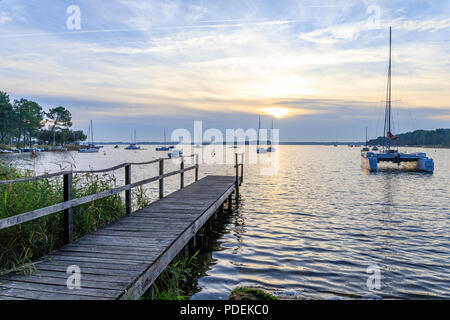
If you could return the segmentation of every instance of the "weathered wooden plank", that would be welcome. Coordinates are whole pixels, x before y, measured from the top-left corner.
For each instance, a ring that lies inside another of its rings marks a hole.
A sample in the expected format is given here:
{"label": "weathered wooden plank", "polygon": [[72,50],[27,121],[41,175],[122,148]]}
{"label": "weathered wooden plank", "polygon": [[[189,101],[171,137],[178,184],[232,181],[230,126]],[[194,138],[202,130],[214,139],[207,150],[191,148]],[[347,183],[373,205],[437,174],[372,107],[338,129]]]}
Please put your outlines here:
{"label": "weathered wooden plank", "polygon": [[[114,283],[118,283],[124,285],[128,283],[133,280],[133,276],[128,273],[122,275],[118,275],[92,274],[84,272],[84,268],[81,277],[82,281],[89,280],[87,281],[103,282]],[[15,273],[8,276],[7,280],[13,280],[26,279],[29,277],[36,277],[45,278],[43,277],[52,278],[59,278],[67,280],[70,275],[64,270],[35,270],[29,275],[25,277],[20,273]]]}
{"label": "weathered wooden plank", "polygon": [[[50,274],[42,275],[34,274],[26,277],[24,277],[21,275],[15,275],[8,277],[8,281],[21,282],[31,283],[38,284],[47,284],[52,285],[67,286],[67,280],[70,275],[66,274],[66,278],[60,277],[54,277],[54,275],[48,275]],[[80,281],[81,287],[84,288],[102,289],[109,290],[122,290],[124,285],[126,285],[126,282],[108,281],[99,281],[88,278],[81,274]],[[2,282],[0,278],[0,286]]]}
{"label": "weathered wooden plank", "polygon": [[[90,267],[82,266],[82,274],[100,275],[113,276],[128,276],[133,275],[132,270],[128,270],[110,269],[98,267]],[[66,272],[68,265],[66,264],[60,264],[55,263],[51,264],[40,264],[36,266],[36,272],[43,271],[53,271]]]}
{"label": "weathered wooden plank", "polygon": [[51,293],[56,294],[68,294],[78,296],[89,296],[101,298],[107,298],[112,299],[118,294],[120,294],[121,290],[101,289],[86,288],[74,289],[70,289],[65,285],[55,285],[35,283],[20,282],[18,281],[1,280],[0,287],[0,295],[3,290],[8,291],[8,289],[16,289],[31,290],[35,291]]}
{"label": "weathered wooden plank", "polygon": [[193,222],[191,226],[184,231],[150,267],[146,269],[130,287],[120,296],[120,299],[138,299],[141,294],[146,291],[159,275],[167,266],[171,261],[182,249],[210,217],[232,192],[234,188],[231,186],[211,205],[209,209]]}

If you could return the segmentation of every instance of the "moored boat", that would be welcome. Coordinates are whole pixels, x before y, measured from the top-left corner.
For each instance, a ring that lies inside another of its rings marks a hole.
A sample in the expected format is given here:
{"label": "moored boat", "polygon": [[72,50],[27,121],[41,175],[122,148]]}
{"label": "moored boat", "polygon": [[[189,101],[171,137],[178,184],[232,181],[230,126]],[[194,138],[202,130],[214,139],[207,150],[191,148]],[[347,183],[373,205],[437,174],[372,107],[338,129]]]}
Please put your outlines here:
{"label": "moored boat", "polygon": [[[398,142],[399,138],[392,133],[391,125],[392,121],[391,102],[391,71],[392,61],[391,57],[392,39],[392,28],[390,28],[389,37],[389,57],[388,76],[387,95],[385,113],[384,132],[385,144],[380,152],[374,152],[365,150],[361,152],[362,164],[363,167],[368,169],[373,172],[377,172],[379,163],[388,162],[395,163],[399,166],[403,163],[407,163],[416,162],[416,169],[422,171],[431,173],[434,172],[434,163],[433,159],[427,157],[425,153],[420,152],[407,154],[399,152],[398,147]],[[397,140],[397,148],[392,148],[392,142]]]}
{"label": "moored boat", "polygon": [[78,149],[78,152],[81,153],[96,153],[99,151],[99,147],[95,146],[93,140],[93,124],[91,119],[89,130],[90,141],[87,146],[87,148],[82,148]]}

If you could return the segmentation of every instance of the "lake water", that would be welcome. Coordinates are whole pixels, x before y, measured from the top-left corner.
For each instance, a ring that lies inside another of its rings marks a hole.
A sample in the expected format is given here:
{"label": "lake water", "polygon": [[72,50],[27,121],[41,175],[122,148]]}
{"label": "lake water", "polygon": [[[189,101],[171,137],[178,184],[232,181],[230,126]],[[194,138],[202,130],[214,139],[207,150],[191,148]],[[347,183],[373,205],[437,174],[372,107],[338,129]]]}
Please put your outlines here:
{"label": "lake water", "polygon": [[[450,244],[449,213],[450,149],[411,149],[403,151],[424,151],[435,160],[435,174],[402,171],[391,169],[373,174],[361,169],[359,148],[323,146],[278,146],[277,151],[279,170],[269,175],[260,174],[263,164],[246,164],[239,207],[216,232],[215,238],[205,250],[209,258],[206,269],[198,279],[198,291],[192,299],[226,299],[235,286],[256,286],[270,291],[307,299],[350,298],[450,298]],[[79,154],[75,152],[55,153],[43,153],[34,158],[27,154],[1,155],[1,159],[12,159],[20,166],[34,169],[38,172],[52,172],[74,164],[77,169],[99,169],[125,162],[138,162],[157,158],[167,154],[154,151],[154,146],[145,146],[147,150],[129,151],[106,146],[98,154]],[[200,176],[211,174],[234,174],[233,166],[201,165]],[[157,165],[133,167],[133,181],[157,174]],[[370,290],[367,285],[369,267],[380,272],[380,288]],[[179,183],[179,176],[167,179],[166,192],[176,191]],[[150,184],[149,191],[156,200],[157,184]],[[186,175],[186,183],[193,182],[193,171]],[[165,170],[177,169],[177,164],[169,164]],[[117,173],[119,182],[124,181],[121,169]]]}

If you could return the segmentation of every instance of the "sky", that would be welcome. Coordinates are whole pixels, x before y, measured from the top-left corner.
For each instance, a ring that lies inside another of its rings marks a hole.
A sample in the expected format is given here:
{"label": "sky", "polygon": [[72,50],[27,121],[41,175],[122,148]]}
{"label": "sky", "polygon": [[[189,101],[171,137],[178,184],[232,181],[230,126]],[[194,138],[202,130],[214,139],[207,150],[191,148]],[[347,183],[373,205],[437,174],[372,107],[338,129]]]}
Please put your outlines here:
{"label": "sky", "polygon": [[129,141],[135,128],[138,141],[162,141],[164,128],[168,133],[177,128],[193,129],[193,120],[203,120],[203,128],[256,128],[260,114],[263,127],[269,127],[272,117],[283,141],[363,141],[366,127],[370,138],[382,135],[388,59],[389,25],[393,28],[393,63],[392,76],[394,133],[450,127],[450,2],[433,0],[390,1],[322,0],[290,1],[238,0],[209,1],[59,0],[0,0],[0,90],[8,92],[12,99],[25,98],[36,101],[45,109],[61,105],[69,109],[73,116],[74,129],[87,130],[91,119],[94,124],[94,140],[99,141]]}

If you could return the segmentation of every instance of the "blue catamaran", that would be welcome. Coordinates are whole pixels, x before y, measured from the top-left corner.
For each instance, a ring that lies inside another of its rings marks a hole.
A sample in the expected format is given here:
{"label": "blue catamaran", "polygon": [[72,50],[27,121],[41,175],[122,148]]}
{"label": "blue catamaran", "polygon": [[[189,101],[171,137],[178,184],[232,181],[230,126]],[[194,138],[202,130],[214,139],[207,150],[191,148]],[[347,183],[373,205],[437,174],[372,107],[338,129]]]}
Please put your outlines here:
{"label": "blue catamaran", "polygon": [[[428,158],[426,154],[421,152],[413,153],[401,153],[398,149],[398,142],[399,138],[392,133],[391,125],[392,121],[391,102],[391,64],[392,33],[392,29],[390,26],[389,49],[388,83],[387,85],[386,102],[385,112],[384,133],[385,143],[380,152],[374,152],[365,150],[361,152],[362,166],[372,171],[377,171],[379,163],[388,162],[395,163],[399,166],[403,163],[416,163],[417,170],[433,173],[434,169],[434,164],[433,159]],[[392,143],[397,140],[397,146],[393,149]]]}

